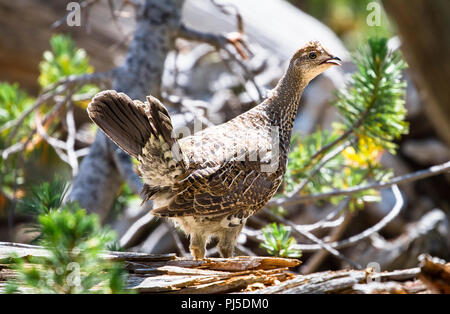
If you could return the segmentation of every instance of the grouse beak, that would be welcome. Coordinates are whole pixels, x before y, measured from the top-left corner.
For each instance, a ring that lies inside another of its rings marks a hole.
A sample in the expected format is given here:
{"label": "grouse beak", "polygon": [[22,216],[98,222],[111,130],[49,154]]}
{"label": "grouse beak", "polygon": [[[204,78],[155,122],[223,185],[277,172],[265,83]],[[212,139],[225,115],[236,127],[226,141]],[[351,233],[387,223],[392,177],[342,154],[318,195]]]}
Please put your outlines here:
{"label": "grouse beak", "polygon": [[326,64],[336,65],[340,66],[342,61],[341,59],[335,56],[333,56],[328,59],[324,60],[321,64],[328,63]]}

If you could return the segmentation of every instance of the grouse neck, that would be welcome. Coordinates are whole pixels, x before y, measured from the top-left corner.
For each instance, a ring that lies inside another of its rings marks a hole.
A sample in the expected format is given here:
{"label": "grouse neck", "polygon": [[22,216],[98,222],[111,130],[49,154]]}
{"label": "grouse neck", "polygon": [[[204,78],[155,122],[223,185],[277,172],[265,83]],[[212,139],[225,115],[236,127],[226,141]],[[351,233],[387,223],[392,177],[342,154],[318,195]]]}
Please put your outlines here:
{"label": "grouse neck", "polygon": [[300,74],[289,69],[276,86],[271,92],[271,94],[264,104],[265,110],[269,118],[269,120],[273,126],[278,126],[279,128],[280,137],[285,137],[289,141],[294,121],[297,115],[299,107],[299,102],[304,89],[308,83],[305,79],[302,78]]}

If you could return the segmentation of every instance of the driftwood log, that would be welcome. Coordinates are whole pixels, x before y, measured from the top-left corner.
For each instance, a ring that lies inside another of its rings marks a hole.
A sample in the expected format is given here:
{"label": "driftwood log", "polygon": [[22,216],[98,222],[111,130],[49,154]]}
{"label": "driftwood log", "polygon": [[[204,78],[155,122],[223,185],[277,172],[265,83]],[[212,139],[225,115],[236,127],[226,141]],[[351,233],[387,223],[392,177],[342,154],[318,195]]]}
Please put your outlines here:
{"label": "driftwood log", "polygon": [[[299,275],[290,270],[300,264],[300,260],[270,257],[255,257],[244,256],[226,259],[222,258],[209,258],[201,260],[192,260],[178,257],[174,254],[150,254],[131,252],[104,252],[103,258],[124,261],[125,266],[129,273],[128,280],[128,287],[140,293],[255,293],[262,294],[285,293],[429,293],[449,293],[450,281],[450,264],[427,256],[422,256],[420,267],[386,272],[376,272],[371,268],[360,270],[345,270],[320,272],[307,275]],[[6,285],[6,281],[14,276],[14,272],[9,268],[8,260],[13,254],[25,258],[31,256],[46,256],[46,251],[41,247],[14,243],[0,242],[0,291]]]}

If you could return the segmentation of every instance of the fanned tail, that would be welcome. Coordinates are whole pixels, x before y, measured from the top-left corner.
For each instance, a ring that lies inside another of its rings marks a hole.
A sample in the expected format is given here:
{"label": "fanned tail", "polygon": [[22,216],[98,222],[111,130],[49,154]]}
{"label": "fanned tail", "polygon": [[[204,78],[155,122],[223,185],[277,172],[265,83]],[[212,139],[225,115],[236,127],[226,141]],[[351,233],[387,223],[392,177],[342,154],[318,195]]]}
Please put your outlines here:
{"label": "fanned tail", "polygon": [[185,167],[181,152],[176,138],[172,137],[173,128],[168,111],[160,101],[152,96],[148,96],[145,104],[137,100],[133,100],[123,93],[119,93],[113,90],[107,90],[97,94],[89,105],[87,110],[90,117],[108,137],[126,152],[140,161],[138,169],[145,182],[142,192],[144,201],[151,199],[159,193],[167,193],[172,185],[185,173]]}
{"label": "fanned tail", "polygon": [[92,100],[87,109],[89,116],[109,138],[130,155],[137,158],[141,153],[142,149],[152,134],[156,135],[150,124],[145,111],[145,107],[143,103],[138,101],[134,101],[124,93],[118,93],[113,90],[108,90],[98,93]]}

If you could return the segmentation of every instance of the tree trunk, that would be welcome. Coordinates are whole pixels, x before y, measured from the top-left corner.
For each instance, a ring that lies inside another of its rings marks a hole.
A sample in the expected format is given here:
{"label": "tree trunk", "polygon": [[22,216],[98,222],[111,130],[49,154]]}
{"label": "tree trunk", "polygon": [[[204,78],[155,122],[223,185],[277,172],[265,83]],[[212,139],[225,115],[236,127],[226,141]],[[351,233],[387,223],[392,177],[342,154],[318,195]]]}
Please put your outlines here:
{"label": "tree trunk", "polygon": [[421,0],[382,0],[387,12],[396,22],[402,41],[402,50],[407,61],[416,74],[415,80],[426,102],[426,111],[430,118],[437,133],[450,145],[450,94],[448,88],[450,80],[450,1],[444,0],[425,1]]}

